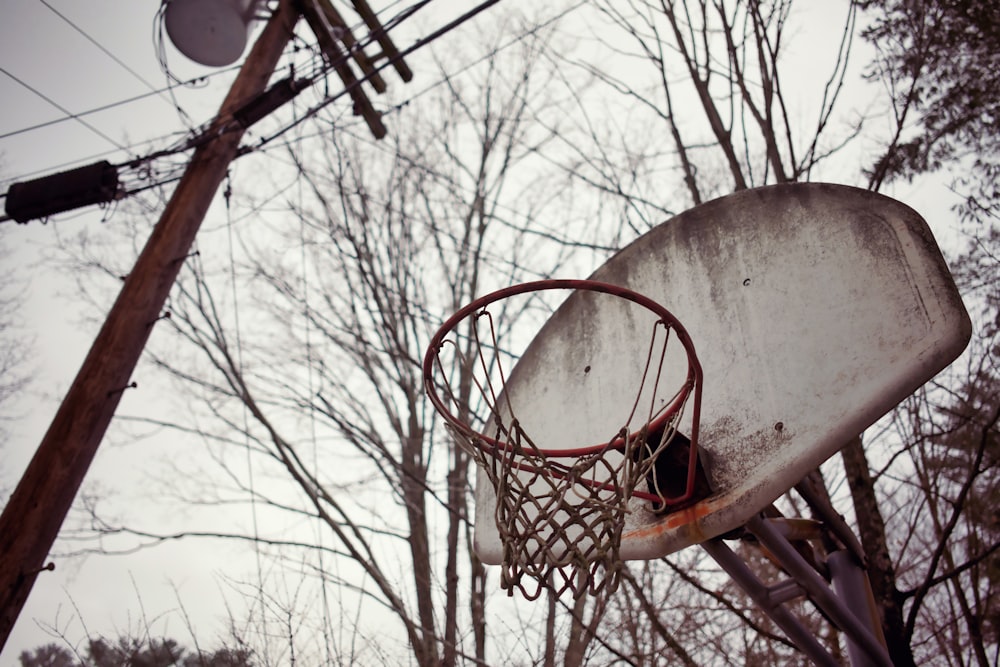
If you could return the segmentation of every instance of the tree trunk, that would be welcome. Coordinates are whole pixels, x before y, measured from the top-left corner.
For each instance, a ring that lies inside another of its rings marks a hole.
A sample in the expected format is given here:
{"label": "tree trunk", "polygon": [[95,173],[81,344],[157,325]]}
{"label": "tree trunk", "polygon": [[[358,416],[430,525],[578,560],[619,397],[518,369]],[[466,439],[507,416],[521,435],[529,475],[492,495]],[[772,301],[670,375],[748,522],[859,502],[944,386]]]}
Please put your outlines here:
{"label": "tree trunk", "polygon": [[427,527],[427,520],[425,500],[426,467],[423,461],[423,429],[415,424],[416,418],[412,417],[411,422],[412,433],[404,444],[400,481],[403,491],[403,498],[406,505],[407,521],[410,531],[409,544],[412,560],[419,618],[421,626],[421,645],[413,647],[419,665],[430,667],[439,665],[433,606],[433,583]]}

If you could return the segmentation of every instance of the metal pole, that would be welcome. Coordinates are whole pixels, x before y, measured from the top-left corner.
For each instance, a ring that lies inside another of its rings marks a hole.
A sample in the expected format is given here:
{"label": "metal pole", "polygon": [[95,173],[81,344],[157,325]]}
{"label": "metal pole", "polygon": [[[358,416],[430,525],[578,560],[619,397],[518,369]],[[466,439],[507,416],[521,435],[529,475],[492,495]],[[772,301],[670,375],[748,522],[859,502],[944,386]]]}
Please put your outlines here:
{"label": "metal pole", "polygon": [[[885,642],[880,620],[867,574],[857,563],[851,553],[841,550],[829,554],[827,560],[834,589],[840,599],[844,601],[849,611],[853,613],[862,624],[866,625],[880,643],[884,646]],[[847,634],[847,647],[852,666],[857,667],[875,664],[858,644],[851,635]]]}
{"label": "metal pole", "polygon": [[281,0],[221,105],[215,124],[221,133],[196,149],[185,172],[120,293],[33,458],[0,517],[0,652],[5,644],[39,573],[52,567],[43,565],[125,390],[133,386],[132,373],[188,253],[205,214],[239,146],[244,130],[231,121],[232,111],[264,90],[292,33],[298,14],[291,0]]}
{"label": "metal pole", "polygon": [[782,604],[789,598],[781,593],[776,599],[772,594],[772,589],[764,585],[737,554],[732,551],[719,538],[705,542],[701,545],[732,579],[738,583],[757,604],[785,633],[794,644],[817,665],[829,667],[842,667],[816,639],[810,631],[797,620]]}
{"label": "metal pole", "polygon": [[780,562],[782,566],[805,590],[813,602],[828,615],[831,621],[861,647],[874,664],[892,667],[892,662],[884,645],[879,642],[866,625],[861,622],[832,591],[826,582],[780,533],[764,519],[758,516],[747,522],[747,527]]}

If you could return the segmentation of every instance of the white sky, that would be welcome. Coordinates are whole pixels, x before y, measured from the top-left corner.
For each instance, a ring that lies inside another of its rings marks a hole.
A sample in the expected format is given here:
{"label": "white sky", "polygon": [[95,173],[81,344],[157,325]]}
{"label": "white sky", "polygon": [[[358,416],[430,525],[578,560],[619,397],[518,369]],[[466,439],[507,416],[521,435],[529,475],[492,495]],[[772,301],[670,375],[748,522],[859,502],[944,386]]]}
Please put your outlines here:
{"label": "white sky", "polygon": [[[69,119],[34,130],[22,131],[35,125],[66,118],[66,111],[76,114],[165,88],[168,82],[158,62],[153,39],[157,1],[6,0],[0,27],[0,68],[0,136],[0,163],[0,192],[16,182],[104,159],[117,163],[169,143],[187,128],[170,100],[158,94],[83,118],[93,129]],[[131,556],[59,562],[57,571],[41,575],[0,658],[0,665],[16,664],[19,652],[52,641],[51,625],[76,642],[84,632],[80,618],[94,635],[144,631],[146,617],[158,635],[173,636],[188,647],[194,645],[180,615],[173,612],[179,604],[173,588],[198,629],[199,640],[216,647],[215,635],[224,633],[222,595],[239,606],[240,599],[219,578],[238,570],[227,566],[248,550],[245,546],[196,544],[173,544]],[[8,440],[0,446],[0,486],[5,496],[13,489],[91,343],[104,313],[82,312],[67,297],[74,293],[72,280],[37,264],[59,237],[85,226],[100,227],[105,213],[92,207],[54,217],[48,224],[19,225],[10,220],[0,226],[0,244],[9,251],[2,259],[4,275],[15,277],[27,300],[20,314],[26,333],[35,338],[31,367],[35,380],[16,405],[3,406],[16,412]],[[176,52],[168,42],[167,57],[171,72],[183,81],[210,74],[208,85],[176,91],[177,100],[196,125],[212,118],[235,72],[199,67]],[[84,490],[100,490],[100,480],[127,477],[142,450],[105,442],[84,484]],[[118,414],[137,410],[150,395],[136,391],[124,398]],[[401,48],[412,43],[409,28],[394,36]],[[393,74],[389,86],[401,84]],[[391,3],[375,2],[375,9]]]}
{"label": "white sky", "polygon": [[[67,115],[10,77],[15,77],[71,112],[79,113],[163,88],[166,82],[152,44],[157,0],[5,0],[0,29],[0,85],[0,136]],[[168,613],[179,605],[171,589],[175,584],[186,610],[197,618],[199,639],[212,644],[221,627],[206,628],[221,610],[204,603],[223,594],[236,599],[217,578],[237,550],[232,547],[207,548],[169,545],[134,555],[60,564],[56,572],[42,574],[0,659],[0,666],[14,664],[20,651],[54,640],[41,625],[54,624],[78,638],[81,616],[95,633],[141,629],[140,600],[148,617],[170,617],[157,633],[173,636],[188,645],[192,643],[179,615]],[[3,274],[24,283],[27,302],[22,314],[26,330],[35,337],[35,382],[16,406],[18,417],[9,427],[11,437],[0,447],[0,489],[11,490],[53,415],[59,396],[69,385],[91,341],[100,314],[77,312],[64,296],[72,293],[73,284],[36,263],[61,230],[102,223],[102,211],[93,208],[59,216],[52,224],[0,224],[0,243],[9,253],[1,258]],[[39,129],[0,137],[0,193],[12,182],[103,159],[116,162],[147,150],[147,140],[160,148],[170,134],[186,130],[176,110],[160,96],[154,95],[84,119],[119,145],[141,147],[128,154],[78,121],[67,120]],[[921,212],[935,228],[942,245],[952,245],[961,239],[954,226],[935,226],[935,218],[947,217],[948,193],[940,184],[921,182],[888,192]],[[211,118],[233,74],[213,76],[208,86],[176,92],[181,105],[196,124]],[[168,46],[168,61],[174,74],[183,80],[215,72],[190,63]],[[91,477],[129,475],[128,461],[133,452],[113,458],[114,467],[103,466],[101,456]],[[828,19],[819,12],[842,13],[838,3],[822,3],[825,9],[809,8],[819,27]],[[56,13],[53,8],[129,67],[134,73],[107,55]],[[128,400],[144,400],[138,391]],[[389,86],[401,85],[393,75]],[[79,324],[89,314],[90,325]]]}
{"label": "white sky", "polygon": [[[67,115],[11,77],[15,77],[72,113],[79,113],[164,88],[167,83],[157,61],[152,38],[157,2],[7,0],[0,26],[0,65],[8,74],[0,73],[0,135]],[[40,577],[0,658],[0,665],[16,664],[19,652],[55,640],[42,626],[55,626],[77,640],[82,634],[81,617],[96,634],[142,630],[140,599],[151,621],[176,605],[164,583],[172,579],[194,615],[204,617],[202,601],[217,584],[212,576],[187,575],[200,569],[182,565],[197,557],[181,545],[170,545],[162,554],[148,553],[129,558],[93,559],[75,563],[60,561],[57,571]],[[93,337],[93,326],[81,325],[81,316],[64,297],[74,289],[64,278],[33,264],[62,229],[101,224],[102,212],[93,208],[60,216],[49,225],[3,223],[0,238],[9,254],[3,258],[5,275],[13,275],[26,286],[27,304],[22,314],[28,331],[36,337],[32,369],[37,371],[28,395],[16,404],[21,417],[10,426],[11,437],[3,446],[0,479],[6,492],[10,492],[52,417],[59,397],[72,380]],[[0,189],[5,190],[11,180],[21,180],[106,158],[113,163],[148,150],[146,143],[186,129],[171,104],[161,96],[155,95],[83,119],[107,138],[72,119],[0,139]],[[210,87],[178,91],[179,101],[197,124],[212,117],[233,74],[227,74]],[[194,65],[173,51],[168,57],[175,75],[184,80],[212,72]],[[99,455],[94,475],[89,476],[85,488],[100,474],[129,475],[120,458],[114,470],[100,469],[104,457]],[[158,630],[192,644],[179,621]],[[114,144],[139,147],[125,153]],[[98,43],[124,64],[117,62],[92,42]],[[91,41],[70,25],[70,21],[90,37]]]}

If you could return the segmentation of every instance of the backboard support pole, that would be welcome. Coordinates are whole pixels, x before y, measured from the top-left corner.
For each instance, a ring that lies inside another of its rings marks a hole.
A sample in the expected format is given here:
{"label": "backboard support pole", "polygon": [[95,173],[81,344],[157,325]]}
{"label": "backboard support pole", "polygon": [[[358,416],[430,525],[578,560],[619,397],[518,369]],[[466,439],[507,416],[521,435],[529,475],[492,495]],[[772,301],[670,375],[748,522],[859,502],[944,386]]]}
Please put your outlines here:
{"label": "backboard support pole", "polygon": [[[873,665],[891,667],[892,663],[883,639],[870,594],[866,592],[867,578],[851,553],[845,550],[835,552],[828,557],[833,583],[833,589],[770,520],[757,515],[745,526],[791,578],[769,586],[763,583],[744,561],[719,538],[703,543],[702,547],[747,593],[786,634],[799,649],[818,665],[836,665],[840,664],[782,604],[795,597],[791,593],[797,588],[846,636],[851,666]],[[852,609],[867,610],[867,614],[857,614]]]}
{"label": "backboard support pole", "polygon": [[[870,628],[878,641],[884,646],[885,642],[878,611],[867,574],[849,552],[841,550],[829,554],[827,561],[831,576],[832,583],[838,597],[844,601],[848,609],[857,616],[860,622]],[[847,638],[848,653],[853,666],[867,664],[864,649],[848,633]]]}
{"label": "backboard support pole", "polygon": [[824,611],[835,625],[862,648],[872,662],[867,664],[874,664],[892,667],[892,663],[885,645],[878,640],[872,629],[850,610],[844,600],[839,597],[819,574],[772,524],[769,520],[756,516],[747,523],[747,527],[761,543],[767,549],[778,559],[784,569],[802,585],[815,605]]}
{"label": "backboard support pole", "polygon": [[727,546],[720,537],[703,543],[701,546],[723,569],[780,628],[799,649],[817,665],[824,667],[841,667],[839,662],[820,644],[809,630],[783,605],[788,599],[781,594],[776,597],[774,589],[764,584],[747,565],[742,558]]}

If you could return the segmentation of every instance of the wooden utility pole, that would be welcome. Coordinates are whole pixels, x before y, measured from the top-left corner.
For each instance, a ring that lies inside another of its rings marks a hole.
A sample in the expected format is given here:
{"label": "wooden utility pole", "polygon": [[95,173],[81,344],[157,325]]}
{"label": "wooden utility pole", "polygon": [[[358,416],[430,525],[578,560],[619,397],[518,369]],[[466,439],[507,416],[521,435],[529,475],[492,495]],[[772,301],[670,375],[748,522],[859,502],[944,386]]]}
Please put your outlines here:
{"label": "wooden utility pole", "polygon": [[233,111],[265,90],[299,16],[291,0],[281,0],[263,32],[254,45],[218,113],[215,128],[222,131],[195,150],[190,163],[145,246],[26,471],[0,517],[0,647],[2,651],[38,574],[47,568],[46,559],[124,391],[132,385],[132,373],[189,251],[205,214],[238,149],[244,130],[231,120]]}

